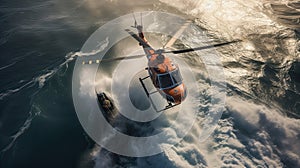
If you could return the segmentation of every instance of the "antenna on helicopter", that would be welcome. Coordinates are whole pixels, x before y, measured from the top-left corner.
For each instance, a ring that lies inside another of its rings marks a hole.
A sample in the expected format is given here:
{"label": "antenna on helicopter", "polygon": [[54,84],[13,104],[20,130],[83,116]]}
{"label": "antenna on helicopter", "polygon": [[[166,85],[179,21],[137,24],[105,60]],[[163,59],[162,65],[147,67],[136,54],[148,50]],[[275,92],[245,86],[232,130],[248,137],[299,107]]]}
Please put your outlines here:
{"label": "antenna on helicopter", "polygon": [[140,16],[141,22],[141,26],[143,26],[142,13],[141,11]]}
{"label": "antenna on helicopter", "polygon": [[134,20],[134,26],[132,26],[130,27],[137,28],[138,25],[135,17],[134,13],[132,13]]}

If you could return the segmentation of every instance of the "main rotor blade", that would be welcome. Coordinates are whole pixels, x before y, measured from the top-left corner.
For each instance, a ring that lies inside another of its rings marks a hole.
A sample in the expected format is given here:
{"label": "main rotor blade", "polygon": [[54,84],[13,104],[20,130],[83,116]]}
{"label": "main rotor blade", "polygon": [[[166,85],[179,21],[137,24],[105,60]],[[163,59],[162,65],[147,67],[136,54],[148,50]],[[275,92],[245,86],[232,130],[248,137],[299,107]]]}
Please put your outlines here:
{"label": "main rotor blade", "polygon": [[184,31],[190,24],[192,21],[189,20],[185,22],[181,27],[174,35],[163,47],[164,48],[170,48],[176,41]]}
{"label": "main rotor blade", "polygon": [[161,53],[170,53],[177,54],[189,52],[202,50],[211,48],[218,47],[231,44],[234,43],[240,42],[243,40],[237,40],[233,41],[227,42],[216,44],[205,46],[193,48],[184,49],[180,50],[164,51]]}
{"label": "main rotor blade", "polygon": [[107,59],[98,60],[100,59],[93,60],[83,61],[82,63],[83,65],[88,64],[96,64],[94,63],[99,64],[101,62],[111,62],[121,60],[125,60],[134,59],[142,57],[145,57],[145,54],[140,54],[142,55],[138,55],[126,56],[119,57]]}
{"label": "main rotor blade", "polygon": [[[233,40],[235,41],[226,42],[212,45],[199,47],[193,48],[184,49],[180,50],[166,51],[160,51],[153,54],[166,53],[170,53],[177,54],[189,52],[202,50],[211,48],[218,47],[231,44],[234,43],[240,42],[243,40]],[[83,61],[82,64],[95,64],[95,63],[99,64],[101,62],[109,62],[121,60],[125,60],[134,59],[142,57],[145,57],[145,54],[139,54],[141,55],[137,55],[125,56],[113,58],[107,59],[98,60],[100,59],[95,60]]]}
{"label": "main rotor blade", "polygon": [[108,59],[102,59],[101,62],[108,62],[120,60],[137,59],[135,58],[145,57],[145,54],[140,54],[142,55],[137,55],[127,56],[119,57]]}

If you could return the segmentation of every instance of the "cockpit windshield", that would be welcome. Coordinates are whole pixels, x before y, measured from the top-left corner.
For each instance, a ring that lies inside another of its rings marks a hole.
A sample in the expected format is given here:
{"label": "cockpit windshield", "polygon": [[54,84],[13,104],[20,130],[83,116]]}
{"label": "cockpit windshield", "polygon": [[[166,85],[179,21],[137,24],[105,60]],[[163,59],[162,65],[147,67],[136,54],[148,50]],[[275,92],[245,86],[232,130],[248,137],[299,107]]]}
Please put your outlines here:
{"label": "cockpit windshield", "polygon": [[181,84],[182,80],[182,78],[179,70],[178,68],[175,70],[167,73],[161,74],[159,74],[158,77],[160,89],[166,89],[177,86],[177,85]]}
{"label": "cockpit windshield", "polygon": [[179,70],[180,69],[177,69],[173,71],[172,70],[171,75],[175,84],[182,82],[182,78],[180,73]]}
{"label": "cockpit windshield", "polygon": [[158,78],[159,80],[160,88],[167,88],[172,86],[173,84],[173,82],[169,73],[166,73],[158,76],[160,77]]}

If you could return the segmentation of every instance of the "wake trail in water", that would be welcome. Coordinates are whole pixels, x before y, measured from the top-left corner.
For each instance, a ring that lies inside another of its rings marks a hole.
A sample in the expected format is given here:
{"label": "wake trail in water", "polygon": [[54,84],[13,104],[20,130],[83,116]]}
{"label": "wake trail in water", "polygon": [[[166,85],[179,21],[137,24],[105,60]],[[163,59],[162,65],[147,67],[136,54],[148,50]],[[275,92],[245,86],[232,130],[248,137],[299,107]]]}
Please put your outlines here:
{"label": "wake trail in water", "polygon": [[[7,90],[1,93],[0,94],[0,100],[1,100],[21,91],[26,88],[30,88],[38,84],[38,88],[41,89],[45,84],[45,82],[52,78],[57,72],[65,66],[68,68],[68,64],[76,58],[79,57],[86,57],[95,55],[103,51],[107,47],[109,43],[109,39],[107,37],[106,39],[100,42],[99,43],[97,46],[98,48],[89,52],[84,52],[80,51],[76,52],[71,52],[65,55],[65,61],[57,66],[51,69],[44,69],[43,71],[44,73],[39,75],[35,77],[25,84],[12,89]],[[14,65],[12,64],[4,67],[0,68],[0,70],[2,69],[9,68],[7,67]]]}

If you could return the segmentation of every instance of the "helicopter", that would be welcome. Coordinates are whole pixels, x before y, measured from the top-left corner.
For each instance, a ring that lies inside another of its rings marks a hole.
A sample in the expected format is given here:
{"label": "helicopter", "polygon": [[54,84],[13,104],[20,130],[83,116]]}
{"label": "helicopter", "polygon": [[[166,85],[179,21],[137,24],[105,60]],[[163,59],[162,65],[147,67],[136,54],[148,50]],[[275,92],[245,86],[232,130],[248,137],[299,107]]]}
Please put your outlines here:
{"label": "helicopter", "polygon": [[[141,55],[137,55],[98,60],[83,62],[81,64],[88,64],[121,60],[126,59],[133,59],[141,57],[146,57],[148,61],[148,66],[144,69],[148,72],[148,76],[139,79],[140,83],[156,112],[161,112],[174,107],[181,104],[186,98],[188,93],[181,74],[180,71],[179,65],[175,64],[173,60],[167,55],[168,53],[179,54],[212,48],[227,45],[233,43],[239,42],[242,40],[237,40],[205,46],[195,48],[191,48],[178,50],[164,50],[167,48],[171,48],[171,47],[192,21],[188,20],[181,27],[168,42],[164,45],[163,49],[154,49],[147,40],[143,31],[142,18],[141,14],[141,24],[137,24],[136,18],[133,13],[134,22],[134,26],[130,26],[138,31],[135,33],[129,29],[125,29],[126,32],[137,41],[144,51],[144,54]],[[167,101],[167,105],[162,109],[158,110],[152,100],[151,95],[158,92]],[[151,79],[153,85],[157,90],[153,92],[149,92],[144,82],[147,77]]]}

